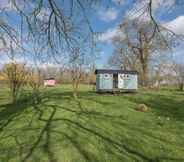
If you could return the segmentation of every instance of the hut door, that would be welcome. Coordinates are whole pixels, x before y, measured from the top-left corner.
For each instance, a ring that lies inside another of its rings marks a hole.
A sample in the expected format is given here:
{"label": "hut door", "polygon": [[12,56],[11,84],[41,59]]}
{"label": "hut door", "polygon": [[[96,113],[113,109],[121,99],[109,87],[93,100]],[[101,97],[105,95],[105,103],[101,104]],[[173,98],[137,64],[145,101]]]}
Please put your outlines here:
{"label": "hut door", "polygon": [[124,75],[123,74],[119,74],[118,77],[118,87],[119,89],[123,89],[124,87]]}
{"label": "hut door", "polygon": [[113,74],[113,88],[118,88],[118,74]]}

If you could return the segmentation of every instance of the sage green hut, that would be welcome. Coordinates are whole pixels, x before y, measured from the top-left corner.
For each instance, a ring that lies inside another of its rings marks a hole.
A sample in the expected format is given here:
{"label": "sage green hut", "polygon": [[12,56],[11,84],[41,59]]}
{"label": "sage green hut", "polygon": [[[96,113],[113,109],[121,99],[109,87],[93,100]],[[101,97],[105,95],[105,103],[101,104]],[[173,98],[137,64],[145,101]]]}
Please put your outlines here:
{"label": "sage green hut", "polygon": [[136,91],[138,88],[138,72],[136,71],[122,70],[104,69],[96,69],[95,73],[96,75],[96,91],[99,92],[104,92],[125,91]]}

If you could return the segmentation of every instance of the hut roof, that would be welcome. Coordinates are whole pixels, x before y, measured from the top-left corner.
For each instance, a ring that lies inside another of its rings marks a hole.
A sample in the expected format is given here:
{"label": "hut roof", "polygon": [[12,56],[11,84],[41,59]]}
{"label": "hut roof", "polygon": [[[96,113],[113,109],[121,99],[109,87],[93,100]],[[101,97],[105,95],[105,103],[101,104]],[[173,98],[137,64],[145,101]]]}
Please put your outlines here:
{"label": "hut roof", "polygon": [[47,79],[43,79],[46,80],[55,80],[55,78],[45,78]]}
{"label": "hut roof", "polygon": [[120,74],[118,73],[123,74],[138,74],[138,72],[136,71],[129,70],[125,70],[117,69],[119,70],[111,69],[96,69],[95,72],[95,74],[102,74],[106,73],[111,74]]}

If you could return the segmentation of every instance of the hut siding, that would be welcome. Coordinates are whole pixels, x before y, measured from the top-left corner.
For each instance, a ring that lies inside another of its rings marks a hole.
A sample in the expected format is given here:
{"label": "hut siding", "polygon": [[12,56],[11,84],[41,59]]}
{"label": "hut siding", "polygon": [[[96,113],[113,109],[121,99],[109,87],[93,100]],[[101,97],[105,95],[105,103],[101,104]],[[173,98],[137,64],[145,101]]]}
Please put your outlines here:
{"label": "hut siding", "polygon": [[125,77],[124,80],[124,85],[123,89],[130,90],[136,90],[138,88],[137,81],[137,75],[128,74],[128,77]]}
{"label": "hut siding", "polygon": [[113,74],[103,73],[105,74],[98,74],[97,77],[97,90],[109,90],[113,89]]}
{"label": "hut siding", "polygon": [[[138,88],[138,78],[137,74],[118,74],[118,89],[123,90],[137,90]],[[96,79],[96,90],[98,91],[102,90],[105,91],[109,91],[113,90],[113,74],[104,73],[102,74],[97,74]]]}

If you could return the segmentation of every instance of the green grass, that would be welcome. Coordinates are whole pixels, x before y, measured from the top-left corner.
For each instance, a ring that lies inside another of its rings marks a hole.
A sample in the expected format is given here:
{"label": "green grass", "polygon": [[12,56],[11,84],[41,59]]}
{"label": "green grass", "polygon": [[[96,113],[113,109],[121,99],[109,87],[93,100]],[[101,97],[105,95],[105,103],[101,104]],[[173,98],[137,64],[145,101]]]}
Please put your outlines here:
{"label": "green grass", "polygon": [[[180,92],[163,90],[158,92],[141,90],[135,94],[121,94],[117,95],[105,94],[97,94],[93,92],[91,87],[87,86],[81,86],[78,100],[73,99],[70,85],[65,85],[52,88],[41,89],[41,102],[34,104],[31,94],[27,91],[19,100],[16,105],[11,105],[7,88],[2,88],[0,92],[0,162],[19,162],[23,161],[36,162],[134,162],[138,161],[142,162],[146,161],[153,162],[184,162],[184,93]],[[149,108],[149,112],[139,112],[135,110],[138,104],[146,104]]]}

